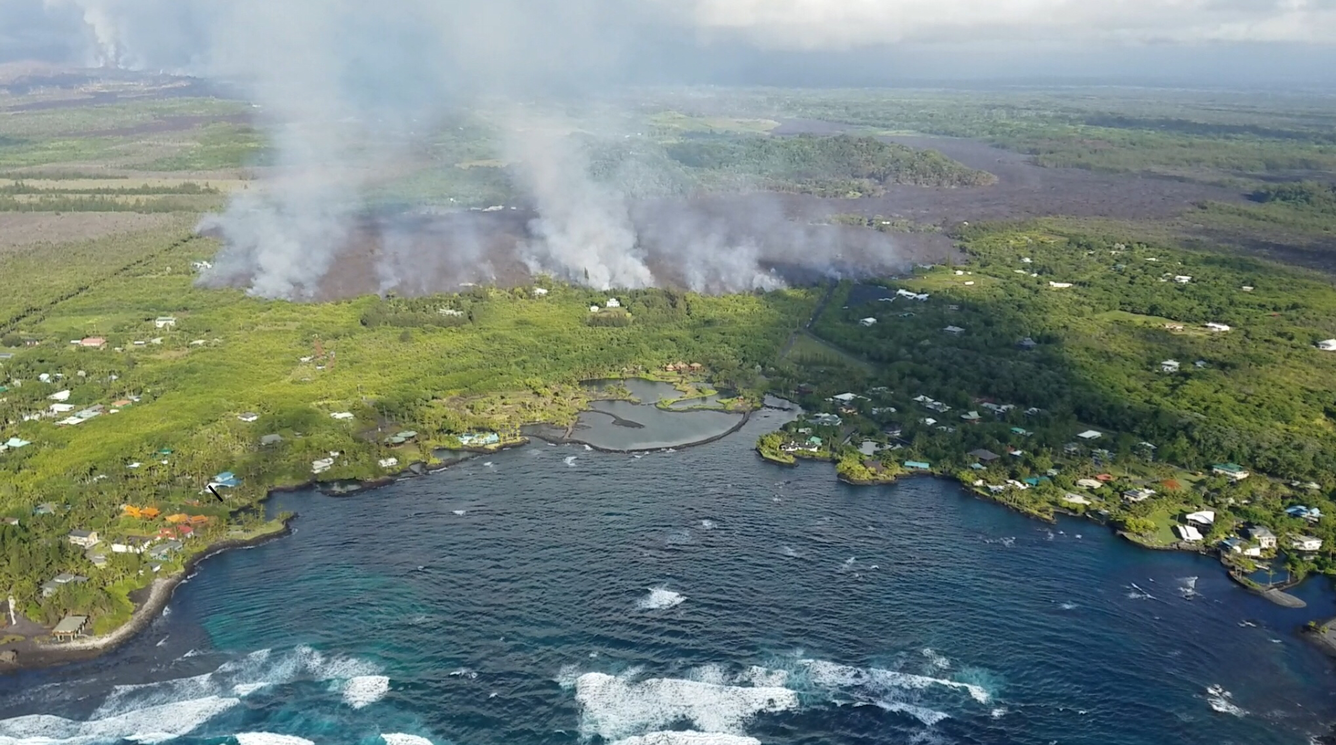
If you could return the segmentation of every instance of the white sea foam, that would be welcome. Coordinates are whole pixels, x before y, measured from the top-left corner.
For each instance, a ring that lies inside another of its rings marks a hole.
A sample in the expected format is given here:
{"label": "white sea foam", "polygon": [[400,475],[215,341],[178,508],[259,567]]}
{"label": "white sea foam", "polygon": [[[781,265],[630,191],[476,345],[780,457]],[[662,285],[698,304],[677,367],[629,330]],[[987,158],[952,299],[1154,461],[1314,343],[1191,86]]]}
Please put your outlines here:
{"label": "white sea foam", "polygon": [[664,587],[649,588],[648,595],[637,601],[637,608],[644,610],[661,610],[678,606],[686,600],[684,596],[677,592],[669,590]]}
{"label": "white sea foam", "polygon": [[450,672],[448,676],[465,678],[471,680],[477,679],[479,673],[469,668],[459,668]]}
{"label": "white sea foam", "polygon": [[261,732],[252,732],[248,733],[240,733],[233,736],[239,745],[316,745],[312,740],[295,736]]}
{"label": "white sea foam", "polygon": [[600,673],[588,673],[579,677],[576,684],[576,699],[582,706],[581,732],[584,737],[599,736],[610,742],[661,731],[666,727],[688,720],[702,732],[743,735],[742,726],[758,713],[792,710],[798,708],[798,697],[794,691],[784,688],[726,686],[681,679],[655,678],[637,681],[633,672],[616,677]]}
{"label": "white sea foam", "polygon": [[576,456],[568,456],[564,459],[564,463],[569,467],[574,467],[576,462],[577,458]]}
{"label": "white sea foam", "polygon": [[693,731],[660,731],[618,740],[612,745],[761,745],[760,741],[752,737],[719,733],[712,733]]}
{"label": "white sea foam", "polygon": [[877,701],[875,705],[884,710],[906,714],[915,718],[925,725],[930,727],[949,717],[947,713],[939,711],[926,707],[899,701]]}
{"label": "white sea foam", "polygon": [[996,707],[990,712],[990,716],[995,719],[999,719],[1003,717],[1008,713],[1008,709],[1004,707]]}
{"label": "white sea foam", "polygon": [[348,679],[343,688],[343,701],[354,709],[361,709],[378,701],[385,697],[389,690],[389,678],[382,675],[368,675],[355,677]]}
{"label": "white sea foam", "polygon": [[706,530],[712,530],[716,528],[716,524],[714,521],[707,519],[703,519],[700,523],[701,527]]}
{"label": "white sea foam", "polygon": [[929,663],[934,669],[945,670],[950,668],[950,661],[944,656],[938,653],[934,650],[930,648],[924,648],[922,651],[923,656],[927,659]]}
{"label": "white sea foam", "polygon": [[400,733],[383,733],[381,736],[387,745],[433,745],[432,741],[427,738],[415,735]]}
{"label": "white sea foam", "polygon": [[745,682],[757,687],[788,687],[789,674],[787,670],[771,669],[759,666],[752,666],[739,676],[739,682]]}
{"label": "white sea foam", "polygon": [[245,683],[234,685],[232,691],[236,696],[243,697],[247,696],[267,686],[267,683],[259,682],[261,683]]}
{"label": "white sea foam", "polygon": [[1058,606],[1063,610],[1073,610],[1079,607],[1078,604],[1070,602],[1064,602]]}
{"label": "white sea foam", "polygon": [[0,721],[0,743],[7,745],[81,745],[128,740],[147,745],[168,741],[182,736],[240,703],[239,699],[210,696],[99,716],[96,712],[90,720],[80,721],[44,714],[22,716]]}
{"label": "white sea foam", "polygon": [[843,689],[861,687],[873,690],[906,689],[924,689],[940,687],[965,691],[978,703],[989,703],[992,695],[980,685],[947,679],[874,668],[858,668],[821,660],[803,660],[799,663],[806,671],[809,681],[817,687],[831,689]]}
{"label": "white sea foam", "polygon": [[708,664],[703,666],[696,668],[689,673],[689,679],[699,682],[717,685],[727,685],[730,681],[730,677],[724,666],[719,664]]}
{"label": "white sea foam", "polygon": [[1229,714],[1236,717],[1244,717],[1247,712],[1232,702],[1232,693],[1217,684],[1207,688],[1207,694],[1206,701],[1215,712]]}
{"label": "white sea foam", "polygon": [[554,680],[562,689],[569,690],[574,688],[581,674],[579,666],[572,664],[568,664],[561,667]]}
{"label": "white sea foam", "polygon": [[458,510],[453,510],[452,513],[457,516],[463,517],[467,514],[467,510],[460,509]]}

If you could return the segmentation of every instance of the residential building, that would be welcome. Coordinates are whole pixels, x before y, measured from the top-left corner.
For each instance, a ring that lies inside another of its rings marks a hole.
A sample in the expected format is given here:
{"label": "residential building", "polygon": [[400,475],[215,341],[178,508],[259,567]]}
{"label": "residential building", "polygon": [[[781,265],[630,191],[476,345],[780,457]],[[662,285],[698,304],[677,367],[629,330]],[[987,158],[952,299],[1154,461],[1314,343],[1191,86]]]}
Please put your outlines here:
{"label": "residential building", "polygon": [[1032,350],[1038,346],[1038,343],[1028,336],[1020,341],[1017,345],[1020,348],[1027,351]]}
{"label": "residential building", "polygon": [[869,327],[873,326],[877,323],[877,319],[873,317],[867,317],[859,320],[859,324],[864,327]]}
{"label": "residential building", "polygon": [[393,457],[381,459],[378,462],[379,467],[383,469],[388,469],[396,467],[399,463],[398,459]]}
{"label": "residential building", "polygon": [[534,296],[539,297],[544,297],[548,295],[550,291],[545,288],[537,287],[532,290]]}
{"label": "residential building", "polygon": [[945,332],[956,335],[963,333],[965,329],[954,325],[950,325],[944,329]]}
{"label": "residential building", "polygon": [[906,461],[904,464],[906,468],[913,470],[921,470],[925,471],[932,469],[929,463],[920,461]]}
{"label": "residential building", "polygon": [[78,345],[83,348],[98,349],[103,349],[106,345],[106,339],[101,337],[89,337],[83,339],[78,342]]}
{"label": "residential building", "polygon": [[67,537],[68,541],[72,544],[86,549],[91,548],[99,543],[100,539],[96,531],[76,530],[71,530]]}
{"label": "residential building", "polygon": [[961,415],[961,419],[972,423],[976,423],[981,420],[981,417],[977,411],[970,411]]}
{"label": "residential building", "polygon": [[261,445],[266,447],[280,444],[283,440],[282,436],[278,434],[269,434],[261,437],[260,441]]}
{"label": "residential building", "polygon": [[166,316],[156,318],[154,322],[156,329],[175,328],[177,321],[176,317]]}
{"label": "residential building", "polygon": [[1214,524],[1215,520],[1215,511],[1203,510],[1185,515],[1185,521],[1196,526],[1208,528]]}
{"label": "residential building", "polygon": [[1083,495],[1072,493],[1068,493],[1064,496],[1063,501],[1070,504],[1074,504],[1084,506],[1088,506],[1092,504],[1091,500]]}
{"label": "residential building", "polygon": [[52,631],[52,636],[58,641],[70,641],[82,635],[87,625],[89,619],[85,616],[77,616],[71,615],[63,618]]}
{"label": "residential building", "polygon": [[1102,437],[1102,433],[1094,430],[1088,430],[1077,435],[1078,438],[1088,441],[1092,441]]}
{"label": "residential building", "polygon": [[1231,327],[1225,324],[1210,322],[1205,324],[1205,327],[1210,331],[1220,333],[1231,331]]}
{"label": "residential building", "polygon": [[1090,489],[1098,489],[1103,487],[1103,484],[1097,480],[1088,478],[1084,478],[1077,481],[1076,483],[1078,487]]}
{"label": "residential building", "polygon": [[1137,489],[1132,489],[1125,491],[1122,495],[1126,501],[1134,503],[1143,502],[1156,494],[1156,491],[1146,488],[1141,488]]}
{"label": "residential building", "polygon": [[332,458],[325,458],[312,461],[312,473],[317,475],[325,472],[329,470],[333,467],[335,460]]}
{"label": "residential building", "polygon": [[1336,352],[1336,338],[1318,342],[1317,346],[1320,350]]}
{"label": "residential building", "polygon": [[985,449],[977,449],[968,454],[981,463],[990,463],[999,459],[999,455]]}
{"label": "residential building", "polygon": [[1258,544],[1259,547],[1264,550],[1269,550],[1277,548],[1278,544],[1277,538],[1273,532],[1264,526],[1252,526],[1246,531],[1250,539]]}
{"label": "residential building", "polygon": [[256,421],[260,418],[259,414],[252,412],[246,412],[237,416],[239,420],[246,423],[251,423]]}
{"label": "residential building", "polygon": [[41,586],[42,597],[47,598],[53,595],[63,586],[67,584],[81,584],[87,582],[88,578],[83,576],[66,573],[61,573]]}
{"label": "residential building", "polygon": [[1065,289],[1070,288],[1074,285],[1071,283],[1051,281],[1048,283],[1051,288],[1060,289]]}
{"label": "residential building", "polygon": [[1197,528],[1190,525],[1175,525],[1174,530],[1181,539],[1186,542],[1199,542],[1203,540],[1203,536]]}
{"label": "residential building", "polygon": [[1162,372],[1172,374],[1180,371],[1180,363],[1175,360],[1166,360],[1161,363]]}
{"label": "residential building", "polygon": [[1304,552],[1316,552],[1321,550],[1323,543],[1322,539],[1308,535],[1297,535],[1290,538],[1290,545],[1293,549]]}
{"label": "residential building", "polygon": [[622,307],[622,306],[619,300],[615,298],[609,298],[606,302],[606,307],[610,309],[614,308],[618,308]]}
{"label": "residential building", "polygon": [[1250,473],[1237,464],[1229,463],[1224,464],[1217,464],[1212,467],[1212,472],[1216,474],[1225,476],[1233,481],[1237,482],[1247,479],[1250,475]]}

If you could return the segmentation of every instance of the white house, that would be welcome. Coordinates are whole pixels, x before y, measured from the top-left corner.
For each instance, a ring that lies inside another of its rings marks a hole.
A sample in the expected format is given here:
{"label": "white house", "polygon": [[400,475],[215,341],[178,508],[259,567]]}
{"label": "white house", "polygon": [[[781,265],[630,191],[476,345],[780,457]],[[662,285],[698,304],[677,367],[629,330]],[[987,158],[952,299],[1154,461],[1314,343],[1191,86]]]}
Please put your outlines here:
{"label": "white house", "polygon": [[877,319],[873,317],[864,318],[859,321],[860,325],[865,327],[869,327],[873,326],[877,323]]}
{"label": "white house", "polygon": [[334,464],[334,458],[330,457],[312,461],[312,474],[321,474],[331,469]]}
{"label": "white house", "polygon": [[545,288],[538,287],[533,289],[533,294],[537,297],[544,297],[549,294],[549,290]]}
{"label": "white house", "polygon": [[1167,373],[1177,373],[1180,369],[1180,363],[1175,360],[1166,360],[1161,363],[1162,372]]}
{"label": "white house", "polygon": [[55,403],[50,406],[50,410],[55,414],[65,414],[70,412],[77,408],[73,405],[64,403]]}
{"label": "white house", "polygon": [[1264,526],[1255,526],[1248,529],[1247,533],[1250,539],[1256,542],[1261,549],[1275,549],[1277,546],[1277,539],[1274,533]]}
{"label": "white house", "polygon": [[1095,479],[1088,478],[1084,478],[1077,481],[1076,483],[1078,487],[1089,489],[1098,489],[1104,487],[1103,483]]}
{"label": "white house", "polygon": [[1307,535],[1297,535],[1291,537],[1290,542],[1291,547],[1297,550],[1305,552],[1315,552],[1321,550],[1323,543],[1322,539]]}
{"label": "white house", "polygon": [[1185,520],[1189,523],[1199,526],[1205,527],[1209,527],[1213,525],[1215,521],[1215,511],[1203,510],[1186,515]]}
{"label": "white house", "polygon": [[332,418],[337,420],[346,421],[355,419],[355,415],[349,412],[336,412],[331,414]]}
{"label": "white house", "polygon": [[851,393],[844,393],[833,396],[831,400],[847,404],[853,402],[861,396]]}
{"label": "white house", "polygon": [[100,539],[96,531],[72,530],[67,536],[70,543],[86,549],[91,548],[99,543]]}
{"label": "white house", "polygon": [[945,332],[957,335],[963,333],[965,329],[957,326],[951,325],[944,329]]}
{"label": "white house", "polygon": [[1048,283],[1051,288],[1058,289],[1065,289],[1073,287],[1072,283],[1051,281]]}
{"label": "white house", "polygon": [[157,329],[174,328],[178,320],[174,317],[166,316],[168,317],[157,317],[154,322]]}
{"label": "white house", "polygon": [[1199,542],[1203,540],[1203,536],[1197,528],[1190,525],[1177,525],[1173,527],[1175,531],[1183,541],[1190,542]]}
{"label": "white house", "polygon": [[48,396],[48,400],[60,402],[65,402],[71,397],[71,390],[64,390]]}
{"label": "white house", "polygon": [[1181,284],[1187,284],[1192,281],[1192,277],[1185,275],[1179,275],[1174,277],[1174,282]]}
{"label": "white house", "polygon": [[1318,342],[1317,347],[1323,351],[1331,351],[1336,352],[1336,338]]}
{"label": "white house", "polygon": [[399,463],[398,459],[393,457],[385,458],[378,461],[380,468],[385,469],[395,468]]}
{"label": "white house", "polygon": [[1210,331],[1219,333],[1231,331],[1231,327],[1225,324],[1209,322],[1204,325]]}
{"label": "white house", "polygon": [[621,304],[619,300],[615,298],[609,298],[606,302],[606,308],[620,308]]}
{"label": "white house", "polygon": [[600,306],[596,305],[591,305],[589,311],[590,309],[590,313],[597,313],[601,310]]}
{"label": "white house", "polygon": [[1102,437],[1102,433],[1094,430],[1088,430],[1077,435],[1081,439],[1091,441],[1098,439]]}
{"label": "white house", "polygon": [[246,412],[237,416],[239,420],[246,423],[251,423],[256,421],[260,418],[259,414],[252,412]]}
{"label": "white house", "polygon": [[1146,488],[1128,490],[1124,492],[1123,496],[1128,502],[1137,503],[1143,502],[1156,494],[1156,491]]}

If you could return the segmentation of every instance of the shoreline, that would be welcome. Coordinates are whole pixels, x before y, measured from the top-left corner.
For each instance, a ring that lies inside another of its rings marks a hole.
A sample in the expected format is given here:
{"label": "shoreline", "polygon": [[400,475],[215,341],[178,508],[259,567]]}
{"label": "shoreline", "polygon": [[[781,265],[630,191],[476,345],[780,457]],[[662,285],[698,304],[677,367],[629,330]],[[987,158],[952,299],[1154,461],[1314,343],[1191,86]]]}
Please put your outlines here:
{"label": "shoreline", "polygon": [[[748,424],[755,410],[750,409],[742,412],[731,412],[743,414],[741,419],[726,431],[700,440],[693,440],[687,443],[637,448],[610,448],[592,444],[570,436],[552,437],[537,433],[532,433],[528,436],[553,444],[562,445],[574,444],[587,447],[595,451],[613,454],[628,454],[658,452],[672,449],[697,447],[713,443],[735,434]],[[675,411],[672,413],[691,414],[692,410]],[[573,427],[567,430],[568,434],[572,431]]]}
{"label": "shoreline", "polygon": [[29,640],[10,647],[19,655],[14,662],[0,662],[0,675],[58,666],[95,659],[124,645],[149,626],[169,604],[176,588],[191,577],[199,565],[207,559],[227,551],[257,546],[292,534],[291,522],[297,518],[295,514],[283,521],[282,529],[247,539],[228,539],[212,544],[186,561],[181,570],[169,576],[157,578],[148,586],[148,595],[136,608],[128,621],[107,634],[64,643],[40,643]]}
{"label": "shoreline", "polygon": [[[148,594],[137,606],[128,621],[107,634],[61,644],[27,640],[8,646],[18,657],[12,661],[0,661],[0,676],[88,661],[112,652],[129,642],[152,623],[168,605],[176,588],[189,579],[204,560],[228,551],[257,546],[292,534],[292,522],[300,516],[293,514],[284,521],[281,529],[248,539],[226,539],[210,545],[187,560],[180,571],[169,576],[156,578],[147,586]],[[422,478],[437,474],[471,458],[432,469],[420,468],[426,463],[415,463],[394,474],[365,481],[356,481],[357,487],[341,492],[331,492],[315,479],[296,484],[287,484],[271,487],[259,504],[263,504],[275,495],[314,489],[328,498],[350,497],[377,490],[410,478]],[[527,446],[535,438],[556,444],[578,444],[604,453],[637,453],[703,446],[721,440],[738,432],[749,422],[755,409],[747,409],[737,423],[727,431],[704,439],[674,446],[634,449],[609,449],[569,438],[555,440],[536,435],[490,448],[462,448],[459,452],[470,452],[475,457]]]}

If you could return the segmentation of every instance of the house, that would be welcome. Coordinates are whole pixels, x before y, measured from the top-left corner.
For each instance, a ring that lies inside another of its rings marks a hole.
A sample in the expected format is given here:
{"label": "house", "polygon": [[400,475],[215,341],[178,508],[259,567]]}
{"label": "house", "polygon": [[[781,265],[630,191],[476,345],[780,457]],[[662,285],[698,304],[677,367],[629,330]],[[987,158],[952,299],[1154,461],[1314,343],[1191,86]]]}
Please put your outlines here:
{"label": "house", "polygon": [[1161,363],[1161,370],[1165,373],[1176,373],[1180,371],[1180,363],[1175,360],[1166,360]]}
{"label": "house", "polygon": [[956,335],[963,333],[965,329],[954,325],[950,325],[944,329],[945,332]]}
{"label": "house", "polygon": [[1020,427],[1010,427],[1010,432],[1018,436],[1029,436],[1033,433]]}
{"label": "house", "polygon": [[1039,345],[1031,337],[1026,337],[1016,344],[1020,349],[1028,351],[1032,350]]}
{"label": "house", "polygon": [[1078,438],[1088,441],[1092,441],[1102,437],[1102,433],[1094,430],[1088,430],[1077,435]]}
{"label": "house", "polygon": [[1229,463],[1224,464],[1217,464],[1212,467],[1212,472],[1216,474],[1224,476],[1235,482],[1239,482],[1248,478],[1250,473],[1237,464]]}
{"label": "house", "polygon": [[978,423],[981,419],[981,417],[977,411],[970,411],[966,413],[961,415],[961,418],[966,421],[973,423]]}
{"label": "house", "polygon": [[1220,333],[1231,331],[1231,327],[1224,324],[1212,322],[1205,323],[1205,328],[1211,332]]}
{"label": "house", "polygon": [[869,327],[873,326],[877,323],[877,319],[873,317],[867,317],[859,320],[859,324],[864,327]]}
{"label": "house", "polygon": [[281,443],[283,440],[282,436],[278,434],[269,434],[261,437],[260,442],[261,445],[267,447],[276,445]]}
{"label": "house", "polygon": [[609,298],[606,302],[606,307],[610,309],[623,307],[618,299],[614,298]]}
{"label": "house", "polygon": [[153,538],[146,536],[127,536],[126,538],[116,541],[111,544],[111,548],[113,553],[125,554],[129,553],[138,554],[144,553],[153,541]]}
{"label": "house", "polygon": [[1290,517],[1303,518],[1307,517],[1309,513],[1309,508],[1301,505],[1288,507],[1285,511]]}
{"label": "house", "polygon": [[458,436],[460,443],[465,447],[486,447],[496,445],[500,443],[500,438],[498,434],[494,433],[466,433]]}
{"label": "house", "polygon": [[826,413],[821,413],[810,416],[810,421],[817,426],[824,426],[837,427],[842,425],[842,419],[838,415]]}
{"label": "house", "polygon": [[95,549],[90,549],[85,552],[85,558],[97,568],[105,568],[108,563],[107,556],[101,550]]}
{"label": "house", "polygon": [[992,452],[985,449],[978,449],[967,453],[981,463],[990,463],[999,459],[1000,456]]}
{"label": "house", "polygon": [[355,420],[355,415],[349,412],[336,412],[330,414],[333,419],[344,421]]}
{"label": "house", "polygon": [[1278,543],[1275,534],[1270,530],[1263,526],[1252,526],[1247,531],[1248,537],[1257,543],[1261,549],[1268,550],[1277,548]]}
{"label": "house", "polygon": [[1185,521],[1196,526],[1208,528],[1214,524],[1215,520],[1215,511],[1205,510],[1192,513],[1185,516]]}
{"label": "house", "polygon": [[1131,489],[1123,492],[1122,496],[1126,501],[1134,503],[1139,503],[1144,501],[1155,495],[1156,491],[1146,488],[1140,488],[1138,489]]}
{"label": "house", "polygon": [[1178,275],[1174,277],[1174,282],[1181,284],[1187,284],[1191,282],[1193,278],[1187,275]]}
{"label": "house", "polygon": [[916,461],[906,461],[904,464],[906,468],[913,470],[919,470],[926,471],[931,470],[930,464],[926,462]]}
{"label": "house", "polygon": [[937,424],[937,420],[930,417],[926,417],[922,419],[922,423],[928,426],[933,426]]}
{"label": "house", "polygon": [[177,321],[176,317],[166,316],[156,318],[154,322],[156,329],[175,328]]}
{"label": "house", "polygon": [[1318,342],[1317,346],[1320,350],[1336,352],[1336,338]]}
{"label": "house", "polygon": [[1071,283],[1051,281],[1049,283],[1049,287],[1056,289],[1065,289],[1070,288],[1074,285]]}
{"label": "house", "polygon": [[237,416],[239,420],[246,423],[251,423],[256,421],[260,418],[259,414],[252,412],[246,412]]}
{"label": "house", "polygon": [[1239,537],[1231,537],[1225,539],[1220,542],[1220,547],[1223,552],[1233,554],[1240,554],[1247,557],[1256,558],[1262,556],[1262,551],[1260,547],[1249,544]]}
{"label": "house", "polygon": [[1068,493],[1062,498],[1065,503],[1087,506],[1093,504],[1091,500],[1082,495],[1073,493]]}
{"label": "house", "polygon": [[1103,483],[1097,480],[1088,478],[1081,478],[1076,483],[1078,487],[1089,489],[1098,489],[1103,487]]}
{"label": "house", "polygon": [[601,310],[600,306],[596,305],[591,305],[589,309],[589,313],[597,313]]}
{"label": "house", "polygon": [[383,469],[390,469],[396,467],[399,463],[398,459],[394,457],[380,459],[378,462],[379,467]]}
{"label": "house", "polygon": [[214,487],[235,488],[240,486],[241,480],[236,477],[234,473],[229,471],[220,473],[216,475],[209,485]]}
{"label": "house", "polygon": [[49,410],[54,414],[67,414],[71,412],[76,408],[74,405],[65,403],[55,403],[50,405]]}
{"label": "house", "polygon": [[1190,525],[1174,525],[1174,532],[1185,542],[1199,542],[1203,540],[1203,536],[1197,528]]}
{"label": "house", "polygon": [[88,349],[103,349],[106,345],[106,339],[101,337],[89,337],[81,340],[77,343],[80,347]]}
{"label": "house", "polygon": [[161,562],[169,560],[173,554],[180,552],[184,549],[184,544],[178,540],[168,540],[154,547],[149,553],[150,559]]}
{"label": "house", "polygon": [[71,395],[71,390],[64,390],[47,396],[48,400],[60,402],[68,401]]}
{"label": "house", "polygon": [[1030,488],[1029,484],[1019,481],[1009,479],[1006,483],[1010,486],[1019,490],[1024,491]]}
{"label": "house", "polygon": [[844,393],[833,396],[830,400],[847,404],[853,402],[860,397],[852,393]]}
{"label": "house", "polygon": [[1323,543],[1322,539],[1307,535],[1298,535],[1290,537],[1290,547],[1296,550],[1309,553],[1321,550]]}
{"label": "house", "polygon": [[2,445],[8,449],[19,449],[31,445],[31,442],[16,437],[12,437]]}
{"label": "house", "polygon": [[87,582],[88,578],[83,576],[66,573],[61,573],[51,580],[45,583],[41,587],[42,597],[47,598],[53,595],[63,586],[67,584],[81,584]]}
{"label": "house", "polygon": [[50,515],[55,513],[56,507],[54,503],[43,503],[36,506],[33,511],[34,515]]}
{"label": "house", "polygon": [[312,461],[312,474],[321,474],[331,469],[334,464],[334,458],[325,458]]}
{"label": "house", "polygon": [[82,636],[88,622],[88,617],[70,615],[64,617],[50,633],[58,641],[71,641],[77,637]]}
{"label": "house", "polygon": [[76,530],[71,530],[67,537],[68,541],[72,544],[86,549],[91,548],[99,543],[100,539],[96,531]]}
{"label": "house", "polygon": [[537,287],[533,288],[532,292],[535,297],[544,297],[548,295],[550,291],[545,288]]}

